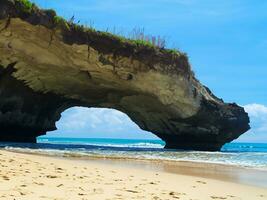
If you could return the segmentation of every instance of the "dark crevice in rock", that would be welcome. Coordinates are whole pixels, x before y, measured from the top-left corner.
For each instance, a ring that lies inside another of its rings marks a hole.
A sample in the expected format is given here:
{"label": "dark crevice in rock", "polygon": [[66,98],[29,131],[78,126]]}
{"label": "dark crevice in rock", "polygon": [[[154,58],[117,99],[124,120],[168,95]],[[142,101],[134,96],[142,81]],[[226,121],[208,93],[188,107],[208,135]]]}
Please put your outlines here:
{"label": "dark crevice in rock", "polygon": [[49,45],[50,47],[52,43],[54,38],[55,32],[54,28],[53,30],[51,30],[50,38],[49,43],[48,47]]}
{"label": "dark crevice in rock", "polygon": [[11,18],[9,14],[6,21],[6,22],[4,26],[0,31],[1,32],[7,29],[9,26],[11,22]]}
{"label": "dark crevice in rock", "polygon": [[11,73],[15,72],[14,65],[17,63],[12,63],[5,68],[0,66],[0,135],[0,141],[21,142],[34,142],[36,137],[44,134],[48,131],[56,130],[55,123],[60,117],[60,113],[67,108],[78,103],[74,100],[70,100],[51,93],[46,94],[35,92],[29,88],[21,81],[15,79]]}

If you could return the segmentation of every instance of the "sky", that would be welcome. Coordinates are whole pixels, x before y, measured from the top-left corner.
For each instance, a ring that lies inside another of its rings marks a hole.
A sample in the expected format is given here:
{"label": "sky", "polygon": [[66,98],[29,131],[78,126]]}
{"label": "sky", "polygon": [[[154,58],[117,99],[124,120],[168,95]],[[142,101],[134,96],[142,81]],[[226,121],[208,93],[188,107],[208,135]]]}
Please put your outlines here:
{"label": "sky", "polygon": [[[44,8],[54,8],[59,15],[69,19],[73,16],[83,24],[91,25],[100,30],[114,30],[118,33],[127,35],[134,28],[144,28],[147,34],[165,37],[167,41],[167,47],[176,48],[187,53],[196,76],[203,84],[208,86],[218,97],[222,98],[227,102],[235,102],[244,107],[250,116],[252,129],[240,137],[237,141],[244,142],[267,142],[267,19],[267,1],[261,0],[255,1],[247,0],[173,0],[79,0],[32,0],[38,5]],[[126,115],[114,110],[89,108],[73,108],[62,113],[62,118],[57,124],[58,130],[47,135],[51,136],[84,137],[146,138],[155,138],[152,134],[140,130]]]}

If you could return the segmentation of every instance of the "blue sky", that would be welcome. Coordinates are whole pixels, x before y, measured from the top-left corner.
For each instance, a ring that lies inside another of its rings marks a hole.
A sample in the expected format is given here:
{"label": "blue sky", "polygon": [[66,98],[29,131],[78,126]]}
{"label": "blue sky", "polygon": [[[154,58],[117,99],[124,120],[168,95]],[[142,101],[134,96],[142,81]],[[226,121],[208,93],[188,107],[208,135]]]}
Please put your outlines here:
{"label": "blue sky", "polygon": [[[252,130],[241,137],[238,141],[267,142],[267,41],[267,1],[235,0],[162,0],[83,0],[33,0],[39,5],[46,8],[53,8],[62,16],[68,19],[74,15],[76,20],[80,20],[84,24],[93,25],[98,29],[103,30],[116,28],[116,32],[122,33],[126,35],[135,27],[143,27],[148,34],[159,35],[166,37],[168,41],[168,46],[177,48],[189,54],[190,61],[198,79],[212,90],[218,96],[229,102],[236,102],[244,107],[250,113]],[[113,110],[103,110],[74,108],[65,112],[57,125],[60,130],[48,135],[55,136],[98,137],[152,138],[152,134],[144,133],[123,114]],[[71,119],[74,124],[70,127],[68,123]],[[97,125],[93,126],[94,120],[98,121]]]}

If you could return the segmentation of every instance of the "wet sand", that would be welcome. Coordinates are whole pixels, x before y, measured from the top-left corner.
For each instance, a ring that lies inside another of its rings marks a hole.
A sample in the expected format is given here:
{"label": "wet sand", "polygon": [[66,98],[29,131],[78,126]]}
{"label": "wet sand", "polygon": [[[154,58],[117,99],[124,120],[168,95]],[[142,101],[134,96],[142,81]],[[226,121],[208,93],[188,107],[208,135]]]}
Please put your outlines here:
{"label": "wet sand", "polygon": [[176,174],[194,176],[213,179],[242,184],[267,188],[267,170],[254,169],[228,165],[216,164],[196,162],[184,161],[158,161],[160,160],[154,161],[125,159],[121,160],[115,159],[91,159],[90,162],[94,162],[106,164],[110,164],[116,166],[121,166],[151,170],[172,173]]}
{"label": "wet sand", "polygon": [[[179,168],[173,166],[169,167],[165,164],[144,162],[136,162],[135,165],[126,161],[97,160],[83,161],[50,157],[9,152],[0,150],[0,199],[14,200],[49,199],[57,200],[74,199],[104,199],[108,200],[123,199],[167,199],[202,200],[222,199],[237,200],[263,200],[267,199],[267,189],[263,187],[251,186],[228,180],[212,177],[205,172],[201,173],[201,167],[192,166],[195,170],[190,169],[190,166],[184,166],[190,163],[182,163]],[[206,171],[213,170],[221,172],[206,165]],[[181,174],[173,171],[171,170],[178,170]],[[164,169],[159,167],[165,166]]]}

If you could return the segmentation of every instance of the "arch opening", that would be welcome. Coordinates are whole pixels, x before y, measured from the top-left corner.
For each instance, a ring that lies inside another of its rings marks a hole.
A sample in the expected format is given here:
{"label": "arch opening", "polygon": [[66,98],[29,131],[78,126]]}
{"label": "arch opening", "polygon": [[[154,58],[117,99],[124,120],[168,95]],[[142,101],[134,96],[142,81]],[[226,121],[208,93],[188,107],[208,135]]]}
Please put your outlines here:
{"label": "arch opening", "polygon": [[[115,140],[112,142],[116,142],[116,140],[138,140],[143,142],[148,141],[156,140],[160,142],[164,147],[164,142],[154,134],[150,132],[142,130],[138,125],[131,120],[129,116],[122,112],[114,109],[104,108],[94,108],[80,107],[76,106],[67,109],[61,113],[61,118],[56,124],[57,130],[48,132],[45,136],[41,136],[37,138],[37,142],[42,142],[48,139],[65,139],[93,139],[91,143],[95,143],[96,139],[108,139]],[[90,140],[86,141],[90,143]]]}

